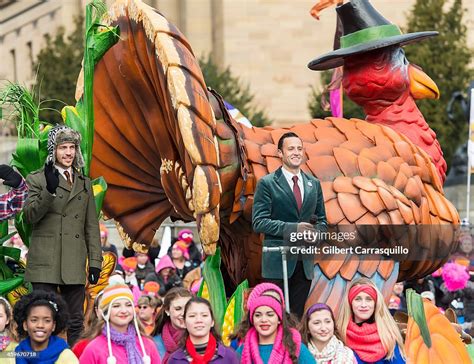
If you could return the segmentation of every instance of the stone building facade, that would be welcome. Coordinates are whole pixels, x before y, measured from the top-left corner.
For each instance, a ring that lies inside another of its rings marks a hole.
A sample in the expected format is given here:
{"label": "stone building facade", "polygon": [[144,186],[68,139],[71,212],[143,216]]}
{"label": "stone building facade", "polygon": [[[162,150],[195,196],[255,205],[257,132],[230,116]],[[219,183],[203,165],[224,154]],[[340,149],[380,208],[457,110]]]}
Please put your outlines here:
{"label": "stone building facade", "polygon": [[[223,66],[230,66],[234,75],[238,75],[244,83],[248,83],[256,98],[256,102],[267,111],[268,115],[276,124],[285,125],[307,121],[309,117],[307,105],[311,86],[319,83],[319,74],[307,69],[306,64],[316,56],[331,50],[335,25],[335,12],[332,8],[325,11],[320,21],[316,21],[308,14],[315,0],[146,0],[147,3],[155,7],[177,25],[188,38],[197,56],[212,54],[214,61]],[[30,84],[34,76],[31,67],[36,55],[44,44],[44,35],[54,33],[60,25],[68,31],[74,29],[73,18],[84,9],[85,0],[54,0],[48,1],[26,0],[0,0],[0,80],[12,80]],[[404,26],[406,15],[416,0],[371,0],[375,7],[391,21],[399,25]],[[472,20],[468,24],[470,31],[468,39],[470,46],[474,48],[474,1],[464,1],[469,12],[465,18]]]}

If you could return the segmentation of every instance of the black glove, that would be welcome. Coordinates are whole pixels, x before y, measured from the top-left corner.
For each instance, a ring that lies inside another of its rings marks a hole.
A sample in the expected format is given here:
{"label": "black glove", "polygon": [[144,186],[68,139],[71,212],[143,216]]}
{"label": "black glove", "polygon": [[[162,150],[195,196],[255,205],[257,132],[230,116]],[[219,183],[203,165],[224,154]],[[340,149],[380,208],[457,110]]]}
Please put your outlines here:
{"label": "black glove", "polygon": [[51,161],[46,164],[45,165],[44,169],[44,173],[46,180],[46,188],[51,194],[55,194],[56,192],[56,188],[58,187],[59,183],[59,172],[54,166],[53,162]]}
{"label": "black glove", "polygon": [[88,277],[89,283],[93,285],[97,283],[99,279],[100,275],[101,269],[93,267],[89,267],[89,273]]}
{"label": "black glove", "polygon": [[4,180],[3,184],[11,187],[16,188],[20,185],[22,180],[22,176],[18,173],[11,167],[7,165],[2,164],[1,166],[0,164],[0,179]]}

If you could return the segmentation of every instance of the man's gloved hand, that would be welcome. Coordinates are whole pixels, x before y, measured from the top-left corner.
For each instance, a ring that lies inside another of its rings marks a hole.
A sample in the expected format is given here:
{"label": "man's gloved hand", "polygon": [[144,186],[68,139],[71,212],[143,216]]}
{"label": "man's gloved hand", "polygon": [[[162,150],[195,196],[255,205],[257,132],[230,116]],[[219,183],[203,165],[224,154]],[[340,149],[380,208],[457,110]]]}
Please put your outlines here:
{"label": "man's gloved hand", "polygon": [[0,164],[0,179],[4,180],[3,184],[11,187],[16,188],[20,185],[22,180],[22,176],[11,167],[7,165],[2,164],[1,166]]}
{"label": "man's gloved hand", "polygon": [[90,284],[97,284],[98,281],[100,276],[101,269],[93,267],[89,267],[89,272],[88,279]]}
{"label": "man's gloved hand", "polygon": [[59,172],[54,166],[53,162],[51,161],[46,164],[45,165],[44,169],[44,173],[46,180],[46,188],[51,194],[55,194],[57,188],[59,184]]}

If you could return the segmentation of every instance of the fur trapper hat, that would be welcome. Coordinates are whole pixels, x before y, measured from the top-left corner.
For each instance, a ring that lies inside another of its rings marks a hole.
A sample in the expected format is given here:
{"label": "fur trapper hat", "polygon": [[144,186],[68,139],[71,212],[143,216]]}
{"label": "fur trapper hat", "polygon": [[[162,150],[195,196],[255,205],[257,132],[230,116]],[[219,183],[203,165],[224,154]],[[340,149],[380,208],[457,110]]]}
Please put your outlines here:
{"label": "fur trapper hat", "polygon": [[73,163],[73,167],[77,169],[84,167],[84,160],[81,151],[80,145],[81,141],[81,137],[80,133],[75,130],[64,125],[57,125],[50,130],[48,136],[48,161],[53,161],[53,163],[56,163],[56,148],[60,145],[64,143],[73,143],[76,148],[76,153],[75,158]]}

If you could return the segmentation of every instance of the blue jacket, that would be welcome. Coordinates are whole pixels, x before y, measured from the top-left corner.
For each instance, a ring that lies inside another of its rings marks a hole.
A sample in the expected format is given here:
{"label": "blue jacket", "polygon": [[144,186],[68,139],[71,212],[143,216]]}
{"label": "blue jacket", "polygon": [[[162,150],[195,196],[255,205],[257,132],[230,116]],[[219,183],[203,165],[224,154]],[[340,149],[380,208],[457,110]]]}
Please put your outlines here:
{"label": "blue jacket", "polygon": [[355,351],[354,350],[354,354],[357,360],[358,364],[405,364],[406,362],[401,355],[398,345],[395,347],[393,359],[389,360],[383,359],[376,362],[367,362],[360,359]]}
{"label": "blue jacket", "polygon": [[161,335],[157,335],[153,337],[153,341],[154,341],[158,351],[161,358],[163,358],[166,352],[166,347],[165,349],[164,343],[162,339]]}
{"label": "blue jacket", "polygon": [[[217,353],[214,357],[209,363],[218,364],[218,363],[223,364],[238,364],[239,362],[238,357],[235,351],[231,348],[225,346],[221,343],[218,343],[217,349]],[[171,355],[168,362],[170,364],[189,363],[185,350],[182,348],[180,348]]]}
{"label": "blue jacket", "polygon": [[[298,364],[318,364],[314,358],[305,344],[301,343],[300,349],[300,353],[298,359]],[[262,360],[264,364],[268,362],[270,358],[273,348],[273,344],[268,344],[266,345],[259,345],[259,353]],[[243,343],[237,350],[237,354],[241,357],[244,347]]]}

